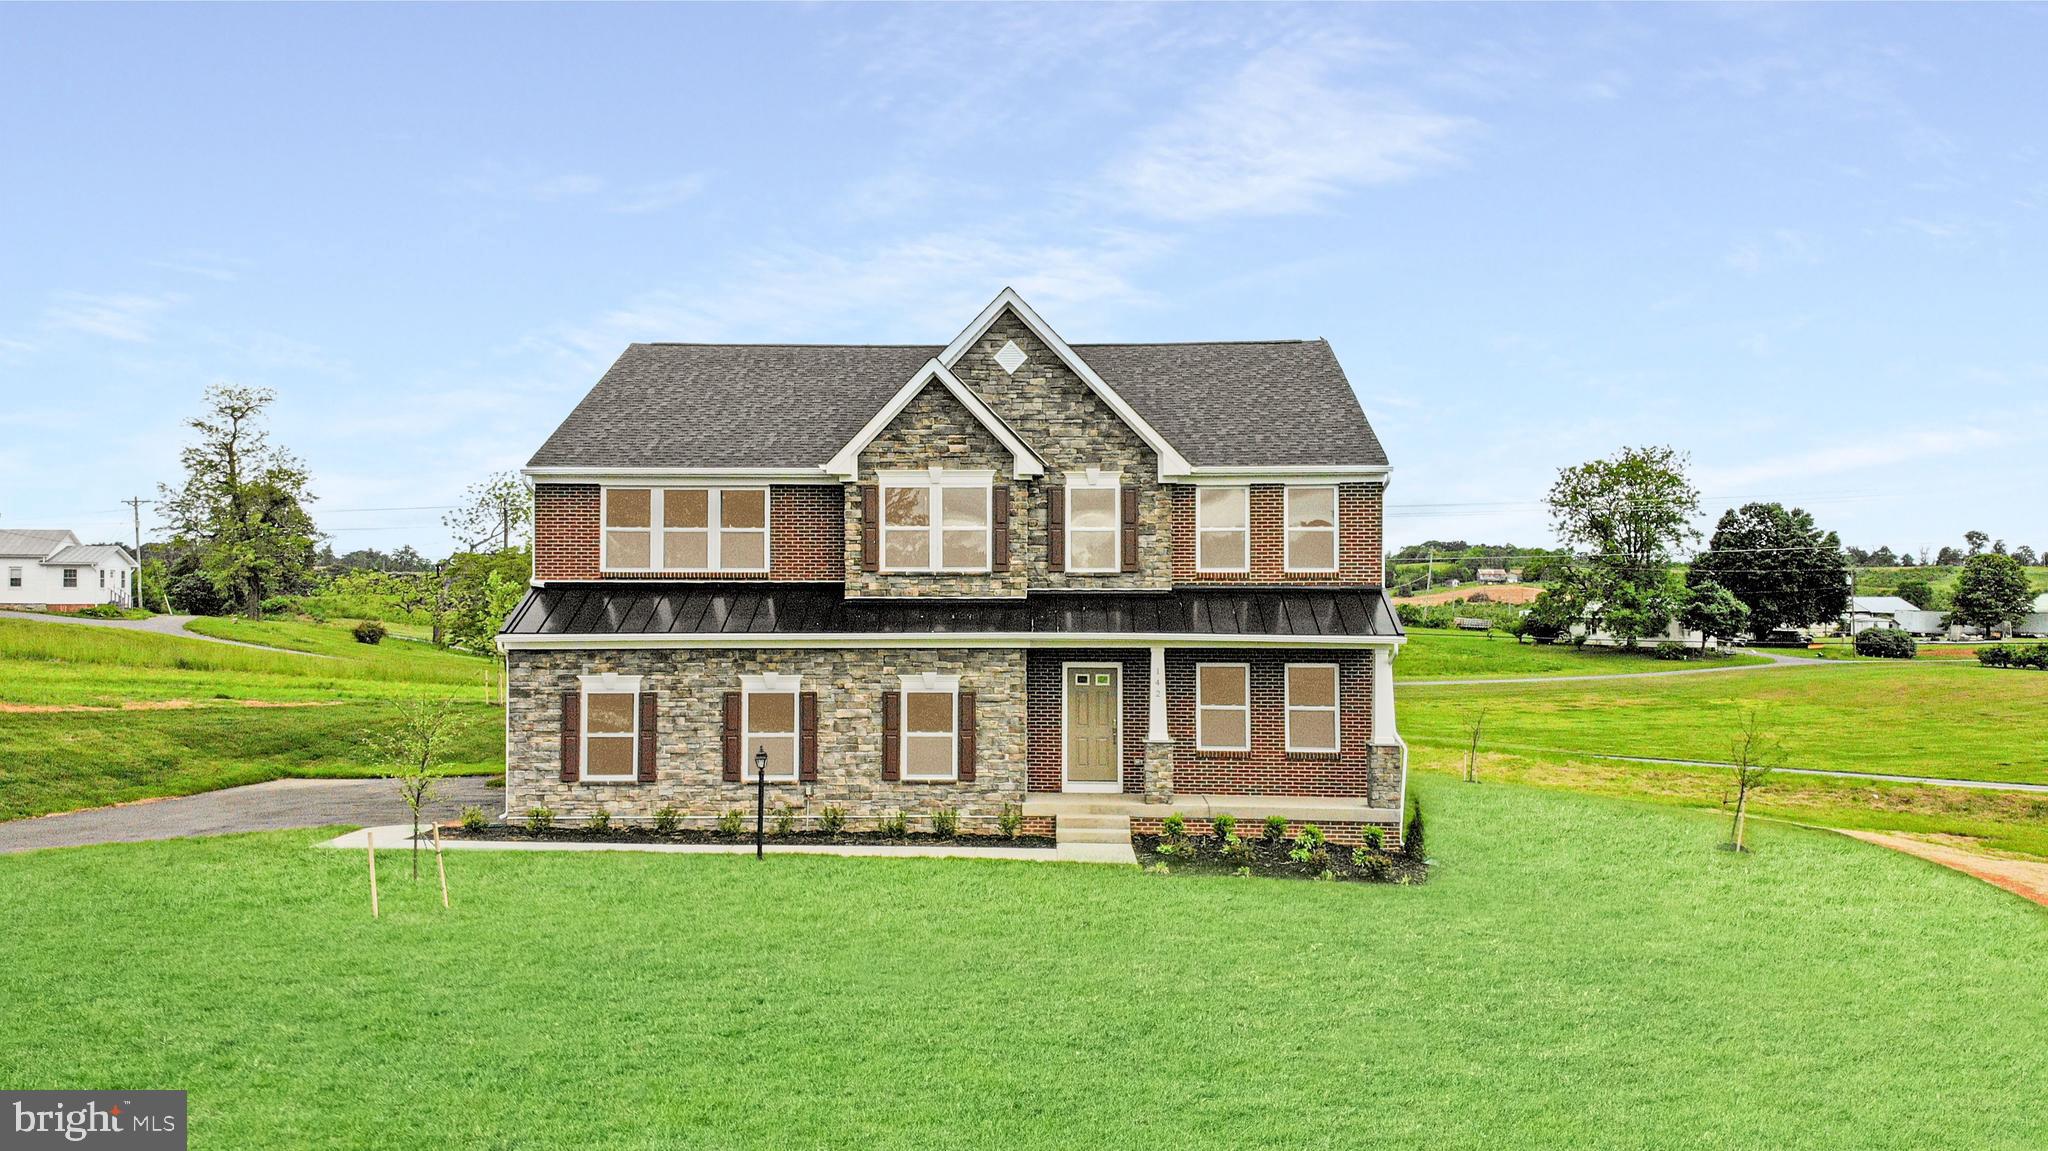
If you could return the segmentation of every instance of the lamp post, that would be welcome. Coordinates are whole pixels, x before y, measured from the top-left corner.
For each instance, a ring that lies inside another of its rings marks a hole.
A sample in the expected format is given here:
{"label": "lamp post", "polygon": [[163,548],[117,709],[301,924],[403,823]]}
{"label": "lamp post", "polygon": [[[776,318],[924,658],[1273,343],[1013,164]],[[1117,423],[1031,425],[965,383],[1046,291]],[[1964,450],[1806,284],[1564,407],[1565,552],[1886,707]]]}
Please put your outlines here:
{"label": "lamp post", "polygon": [[756,839],[757,859],[764,858],[764,836],[766,772],[769,757],[764,745],[758,748],[754,758],[757,786],[757,806]]}

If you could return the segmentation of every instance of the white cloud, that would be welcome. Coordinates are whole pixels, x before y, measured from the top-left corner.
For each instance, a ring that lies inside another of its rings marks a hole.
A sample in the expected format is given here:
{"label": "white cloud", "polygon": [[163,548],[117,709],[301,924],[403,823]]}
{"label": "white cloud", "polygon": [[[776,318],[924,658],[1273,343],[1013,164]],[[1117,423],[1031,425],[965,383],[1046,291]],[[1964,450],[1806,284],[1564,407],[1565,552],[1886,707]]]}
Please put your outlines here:
{"label": "white cloud", "polygon": [[1466,119],[1429,112],[1395,96],[1344,82],[1377,46],[1360,40],[1287,44],[1258,53],[1225,85],[1145,136],[1135,152],[1110,166],[1108,178],[1138,210],[1167,219],[1198,220],[1230,215],[1276,215],[1310,210],[1348,189],[1398,181],[1453,160],[1452,143],[1471,126]]}
{"label": "white cloud", "polygon": [[695,174],[643,185],[627,190],[609,206],[611,211],[624,214],[642,214],[662,211],[683,203],[697,196],[703,189],[705,181],[703,176]]}
{"label": "white cloud", "polygon": [[1891,468],[1905,461],[1953,456],[2010,442],[2012,435],[1982,427],[1965,426],[1956,428],[1904,432],[1873,438],[1867,442],[1805,448],[1794,453],[1726,467],[1701,469],[1698,477],[1703,487],[1718,491],[1741,490],[1757,484],[1775,484],[1882,467]]}
{"label": "white cloud", "polygon": [[1822,262],[1819,244],[1808,234],[1789,228],[1777,228],[1764,237],[1748,239],[1739,243],[1722,258],[1725,266],[1744,275],[1756,275],[1770,265],[1798,264],[1811,265]]}
{"label": "white cloud", "polygon": [[44,312],[44,323],[54,328],[75,331],[124,342],[147,342],[153,338],[155,321],[161,313],[184,300],[177,294],[151,294],[135,293],[95,294],[64,292]]}

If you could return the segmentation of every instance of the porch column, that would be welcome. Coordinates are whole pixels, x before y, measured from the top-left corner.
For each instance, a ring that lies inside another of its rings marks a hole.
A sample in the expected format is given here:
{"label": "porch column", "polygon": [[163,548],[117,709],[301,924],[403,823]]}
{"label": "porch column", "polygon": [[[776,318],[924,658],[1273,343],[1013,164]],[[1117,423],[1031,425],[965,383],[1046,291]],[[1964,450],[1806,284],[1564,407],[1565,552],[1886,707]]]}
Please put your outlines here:
{"label": "porch column", "polygon": [[1155,644],[1149,648],[1150,666],[1148,679],[1149,695],[1149,705],[1148,742],[1158,743],[1168,741],[1165,646]]}
{"label": "porch column", "polygon": [[1174,792],[1174,752],[1168,730],[1165,652],[1164,645],[1151,645],[1149,651],[1147,744],[1144,751],[1145,770],[1145,797],[1148,802],[1171,802]]}
{"label": "porch column", "polygon": [[1392,663],[1392,650],[1387,647],[1373,648],[1372,743],[1383,745],[1403,745],[1397,730]]}

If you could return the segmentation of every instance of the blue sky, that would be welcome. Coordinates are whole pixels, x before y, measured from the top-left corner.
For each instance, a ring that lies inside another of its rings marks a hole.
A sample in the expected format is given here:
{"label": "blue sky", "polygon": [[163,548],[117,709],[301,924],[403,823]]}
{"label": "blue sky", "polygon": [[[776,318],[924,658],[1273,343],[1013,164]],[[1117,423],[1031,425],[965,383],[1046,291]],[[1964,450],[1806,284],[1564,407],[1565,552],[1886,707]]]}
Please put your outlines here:
{"label": "blue sky", "polygon": [[1013,284],[1072,342],[1327,336],[1397,464],[1388,538],[1549,539],[1539,498],[1557,468],[1637,442],[1685,448],[1712,511],[1749,497],[1802,502],[1851,543],[1917,548],[1957,541],[1966,528],[2048,548],[2048,142],[2042,138],[2048,6],[1651,7],[488,7],[0,6],[0,527],[72,527],[91,538],[127,538],[124,498],[174,477],[181,420],[216,379],[276,388],[275,434],[314,468],[318,519],[338,546],[446,548],[437,510],[484,472],[518,465],[631,339],[945,342],[1005,284]]}

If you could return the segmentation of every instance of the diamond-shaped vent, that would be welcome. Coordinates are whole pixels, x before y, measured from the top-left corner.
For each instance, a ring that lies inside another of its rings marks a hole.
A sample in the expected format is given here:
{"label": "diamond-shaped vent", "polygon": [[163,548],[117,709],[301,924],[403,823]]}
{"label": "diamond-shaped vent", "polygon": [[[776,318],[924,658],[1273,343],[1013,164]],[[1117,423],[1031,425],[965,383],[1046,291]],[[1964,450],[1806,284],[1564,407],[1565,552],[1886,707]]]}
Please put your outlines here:
{"label": "diamond-shaped vent", "polygon": [[1013,340],[1007,342],[996,354],[994,358],[1007,374],[1012,374],[1027,361],[1027,356]]}

